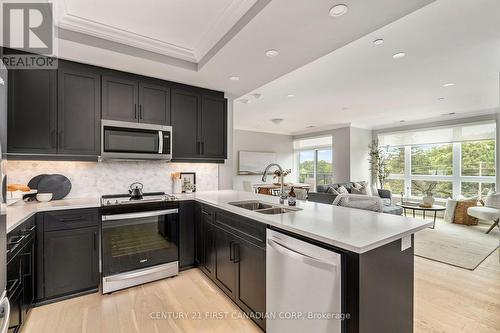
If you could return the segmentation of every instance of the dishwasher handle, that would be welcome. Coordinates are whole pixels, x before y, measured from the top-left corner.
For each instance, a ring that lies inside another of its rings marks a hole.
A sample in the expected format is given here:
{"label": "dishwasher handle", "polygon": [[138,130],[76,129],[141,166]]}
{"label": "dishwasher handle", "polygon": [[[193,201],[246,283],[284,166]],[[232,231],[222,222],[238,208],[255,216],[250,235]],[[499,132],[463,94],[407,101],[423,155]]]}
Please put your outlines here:
{"label": "dishwasher handle", "polygon": [[329,270],[337,271],[337,265],[330,263],[324,261],[302,253],[298,251],[284,245],[272,239],[267,240],[268,245],[276,251],[282,254],[303,262],[317,267],[322,269]]}

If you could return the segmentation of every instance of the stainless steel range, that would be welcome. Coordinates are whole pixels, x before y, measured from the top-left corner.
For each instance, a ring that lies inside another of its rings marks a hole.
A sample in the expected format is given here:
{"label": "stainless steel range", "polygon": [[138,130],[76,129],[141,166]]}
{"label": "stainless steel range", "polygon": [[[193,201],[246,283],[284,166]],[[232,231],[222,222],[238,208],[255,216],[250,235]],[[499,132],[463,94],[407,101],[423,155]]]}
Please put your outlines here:
{"label": "stainless steel range", "polygon": [[178,274],[178,241],[179,237],[178,214],[178,203],[175,197],[161,192],[155,192],[132,196],[128,194],[120,195],[106,195],[101,197],[102,215],[101,233],[102,247],[102,293],[108,293],[133,286],[176,275]]}

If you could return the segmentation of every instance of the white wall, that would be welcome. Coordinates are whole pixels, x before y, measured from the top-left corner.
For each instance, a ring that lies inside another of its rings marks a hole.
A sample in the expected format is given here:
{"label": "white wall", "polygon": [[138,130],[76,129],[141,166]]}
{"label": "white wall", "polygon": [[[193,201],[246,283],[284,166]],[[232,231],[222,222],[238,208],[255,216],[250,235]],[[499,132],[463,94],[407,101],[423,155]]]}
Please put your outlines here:
{"label": "white wall", "polygon": [[350,181],[367,181],[369,184],[371,181],[371,175],[369,162],[368,157],[369,149],[368,147],[372,140],[372,130],[350,127]]}
{"label": "white wall", "polygon": [[350,181],[350,127],[344,127],[342,128],[335,129],[331,132],[333,144],[332,145],[333,183],[339,183],[346,182]]}
{"label": "white wall", "polygon": [[[276,163],[280,164],[285,169],[291,169],[292,173],[285,178],[285,181],[295,181],[297,176],[297,172],[294,159],[293,150],[293,141],[292,136],[240,130],[234,130],[233,135],[233,176],[234,174],[233,188],[239,190],[243,190],[243,181],[250,181],[252,184],[257,183],[261,183],[261,176],[257,175],[238,175],[238,152],[241,151],[268,152],[272,152],[276,153]],[[273,180],[270,175],[267,182]]]}
{"label": "white wall", "polygon": [[219,164],[218,174],[219,184],[219,189],[222,190],[233,189],[233,168],[234,163],[233,152],[233,134],[234,120],[233,113],[234,99],[228,98],[228,107],[227,132],[227,158],[223,164]]}

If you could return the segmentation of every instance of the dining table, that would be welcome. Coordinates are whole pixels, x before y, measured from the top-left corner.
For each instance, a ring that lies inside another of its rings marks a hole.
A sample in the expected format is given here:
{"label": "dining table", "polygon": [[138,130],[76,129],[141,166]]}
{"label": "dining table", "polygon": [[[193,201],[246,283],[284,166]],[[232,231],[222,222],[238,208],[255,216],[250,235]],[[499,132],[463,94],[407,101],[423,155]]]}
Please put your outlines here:
{"label": "dining table", "polygon": [[[281,184],[277,183],[258,183],[252,185],[253,188],[256,193],[270,195],[279,195],[279,191],[281,190]],[[306,192],[306,196],[312,186],[311,184],[303,183],[285,183],[283,188],[287,191],[291,189],[291,187],[294,187],[294,189],[304,189]]]}

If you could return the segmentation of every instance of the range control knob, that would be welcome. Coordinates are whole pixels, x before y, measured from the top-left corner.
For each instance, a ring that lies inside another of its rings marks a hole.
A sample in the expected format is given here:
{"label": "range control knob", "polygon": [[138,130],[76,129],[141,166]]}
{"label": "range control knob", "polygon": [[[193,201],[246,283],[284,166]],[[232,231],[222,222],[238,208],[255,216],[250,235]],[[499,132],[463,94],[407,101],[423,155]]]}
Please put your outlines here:
{"label": "range control knob", "polygon": [[109,200],[107,200],[106,203],[106,205],[110,205],[111,204]]}

